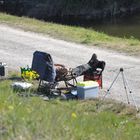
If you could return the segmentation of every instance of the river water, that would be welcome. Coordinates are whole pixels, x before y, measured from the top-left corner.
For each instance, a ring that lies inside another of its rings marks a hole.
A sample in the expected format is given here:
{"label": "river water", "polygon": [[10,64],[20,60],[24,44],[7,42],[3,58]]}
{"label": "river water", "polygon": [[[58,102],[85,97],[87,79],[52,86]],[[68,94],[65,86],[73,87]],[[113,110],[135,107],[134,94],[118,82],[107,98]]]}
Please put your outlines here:
{"label": "river water", "polygon": [[125,18],[117,20],[114,19],[113,21],[108,21],[104,22],[101,24],[90,24],[89,28],[90,27],[91,27],[97,31],[103,32],[107,34],[119,37],[124,37],[128,38],[132,37],[136,38],[140,40],[140,14],[135,16],[134,16],[130,18]]}
{"label": "river water", "polygon": [[88,28],[101,32],[105,33],[109,35],[120,37],[133,38],[135,38],[140,40],[140,14],[137,14],[137,15],[130,17],[115,19],[111,20],[97,21],[88,21],[75,19],[71,18],[67,18],[60,21],[60,20],[57,22],[64,24],[77,26],[81,26],[87,28]]}

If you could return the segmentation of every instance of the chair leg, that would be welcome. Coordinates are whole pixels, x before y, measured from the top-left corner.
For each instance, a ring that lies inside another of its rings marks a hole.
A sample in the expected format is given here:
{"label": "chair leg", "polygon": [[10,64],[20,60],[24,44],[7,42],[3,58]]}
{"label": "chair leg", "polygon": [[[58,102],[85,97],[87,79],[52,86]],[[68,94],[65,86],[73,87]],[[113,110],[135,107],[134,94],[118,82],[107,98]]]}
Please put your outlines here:
{"label": "chair leg", "polygon": [[73,78],[73,85],[76,86],[77,82],[76,78]]}
{"label": "chair leg", "polygon": [[67,89],[68,87],[68,82],[66,81],[64,81],[66,86]]}
{"label": "chair leg", "polygon": [[42,80],[39,80],[39,84],[37,90],[38,92],[42,83]]}
{"label": "chair leg", "polygon": [[101,90],[103,87],[102,75],[101,76]]}

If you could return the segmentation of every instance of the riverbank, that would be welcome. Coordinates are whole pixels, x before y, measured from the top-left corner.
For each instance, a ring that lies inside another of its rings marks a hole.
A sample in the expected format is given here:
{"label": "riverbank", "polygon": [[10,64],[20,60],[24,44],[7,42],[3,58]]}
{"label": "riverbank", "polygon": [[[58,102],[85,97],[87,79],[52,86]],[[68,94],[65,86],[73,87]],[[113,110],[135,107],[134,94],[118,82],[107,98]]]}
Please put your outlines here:
{"label": "riverbank", "polygon": [[42,34],[48,35],[52,37],[64,40],[73,42],[86,44],[90,46],[90,47],[94,46],[104,48],[115,50],[121,52],[127,53],[131,55],[140,55],[140,40],[136,39],[132,37],[128,39],[126,38],[121,38],[109,36],[103,33],[97,32],[92,29],[88,29],[79,27],[70,26],[66,26],[58,24],[51,23],[49,22],[45,22],[37,20],[24,17],[18,17],[9,15],[2,13],[0,13],[0,24],[6,24],[10,26],[23,29],[26,31],[31,31],[39,33],[44,33]]}

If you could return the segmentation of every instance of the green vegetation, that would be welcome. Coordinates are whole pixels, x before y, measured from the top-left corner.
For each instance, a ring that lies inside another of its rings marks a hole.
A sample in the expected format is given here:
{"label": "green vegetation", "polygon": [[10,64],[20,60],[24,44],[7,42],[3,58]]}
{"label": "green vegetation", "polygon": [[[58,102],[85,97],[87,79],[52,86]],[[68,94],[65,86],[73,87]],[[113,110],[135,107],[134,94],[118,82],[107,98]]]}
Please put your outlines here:
{"label": "green vegetation", "polygon": [[91,0],[58,0],[9,0],[1,0],[4,1],[0,3],[0,7],[2,11],[7,12],[11,14],[22,16],[27,16],[34,17],[40,19],[48,20],[48,18],[54,20],[54,17],[65,19],[65,17],[69,17],[82,19],[86,20],[93,19],[104,19],[108,17],[111,18],[118,16],[121,17],[128,15],[131,15],[140,9],[140,4],[139,0],[122,0],[124,1],[118,0]]}
{"label": "green vegetation", "polygon": [[103,33],[97,32],[92,29],[87,29],[79,27],[67,26],[56,24],[48,22],[45,22],[34,19],[32,19],[24,17],[18,17],[0,13],[0,24],[6,24],[18,28],[16,27],[23,29],[27,31],[31,31],[39,33],[42,33],[50,36],[68,41],[72,41],[73,42],[86,44],[90,46],[94,46],[93,45],[98,47],[107,48],[115,50],[122,52],[126,52],[132,55],[139,55],[140,53],[140,42],[139,40],[132,37],[130,39],[124,38],[120,38],[109,36]]}
{"label": "green vegetation", "polygon": [[[0,140],[12,140],[10,139],[18,140],[53,140],[51,139],[60,140],[120,140],[136,140],[140,139],[140,119],[136,118],[136,112],[133,108],[127,107],[121,103],[117,103],[110,101],[102,102],[97,110],[97,106],[98,100],[80,101],[61,101],[57,99],[49,101],[44,101],[41,97],[19,96],[10,88],[11,81],[1,81],[0,84]],[[26,94],[26,92],[23,93]]]}

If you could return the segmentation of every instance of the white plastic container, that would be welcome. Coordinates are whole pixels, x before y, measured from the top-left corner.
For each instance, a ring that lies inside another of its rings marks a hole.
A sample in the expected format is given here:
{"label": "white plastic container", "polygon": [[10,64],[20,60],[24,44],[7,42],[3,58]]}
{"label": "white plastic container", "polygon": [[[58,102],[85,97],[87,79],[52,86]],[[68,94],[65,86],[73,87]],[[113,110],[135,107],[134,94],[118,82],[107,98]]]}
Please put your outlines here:
{"label": "white plastic container", "polygon": [[91,81],[84,81],[86,82],[81,82],[77,84],[77,93],[78,99],[94,99],[98,97],[99,88],[99,84],[97,82]]}

